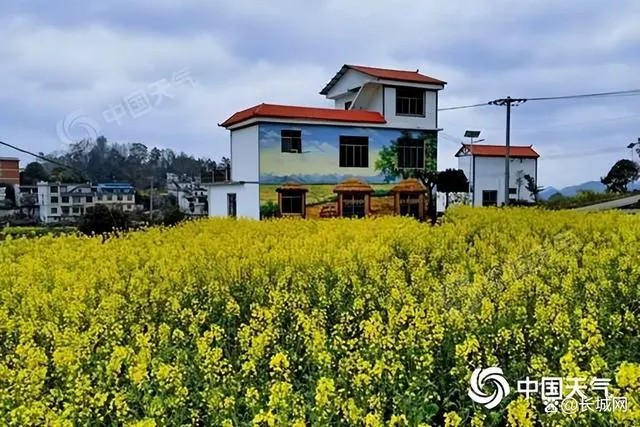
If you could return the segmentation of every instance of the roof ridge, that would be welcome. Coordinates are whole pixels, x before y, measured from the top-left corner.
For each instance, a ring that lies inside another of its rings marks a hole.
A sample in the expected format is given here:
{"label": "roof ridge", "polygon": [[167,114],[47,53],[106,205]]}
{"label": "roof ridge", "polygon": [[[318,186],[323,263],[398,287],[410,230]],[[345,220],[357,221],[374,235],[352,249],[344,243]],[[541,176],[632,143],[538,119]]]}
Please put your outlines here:
{"label": "roof ridge", "polygon": [[368,69],[374,69],[388,71],[401,72],[405,72],[410,73],[419,74],[419,69],[416,71],[397,68],[393,68],[379,67],[361,65],[353,64],[344,64],[348,67],[356,67]]}

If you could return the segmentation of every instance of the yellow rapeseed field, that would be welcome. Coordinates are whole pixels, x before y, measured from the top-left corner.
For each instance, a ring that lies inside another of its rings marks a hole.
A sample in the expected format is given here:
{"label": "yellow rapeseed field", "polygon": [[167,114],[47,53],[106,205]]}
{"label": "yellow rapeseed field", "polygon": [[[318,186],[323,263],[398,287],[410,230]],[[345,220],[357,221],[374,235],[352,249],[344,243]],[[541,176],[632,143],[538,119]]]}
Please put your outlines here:
{"label": "yellow rapeseed field", "polygon": [[[640,425],[640,222],[636,216],[615,213],[591,214],[531,210],[455,208],[448,213],[442,226],[433,227],[407,219],[390,217],[361,220],[280,220],[260,222],[228,219],[204,220],[168,229],[151,229],[108,240],[73,236],[8,239],[0,244],[0,425],[158,425],[270,426],[569,425]],[[498,407],[489,410],[468,397],[469,378],[476,367],[500,366],[509,381],[527,377],[610,377],[612,394],[628,398],[628,411],[546,414],[538,394],[527,400],[513,388]]]}

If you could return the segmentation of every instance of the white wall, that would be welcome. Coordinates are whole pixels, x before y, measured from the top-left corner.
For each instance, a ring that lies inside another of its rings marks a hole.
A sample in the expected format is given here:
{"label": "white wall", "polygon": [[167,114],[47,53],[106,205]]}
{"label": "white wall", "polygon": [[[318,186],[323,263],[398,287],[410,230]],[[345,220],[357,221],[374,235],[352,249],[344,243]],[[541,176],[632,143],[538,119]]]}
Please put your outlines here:
{"label": "white wall", "polygon": [[349,93],[349,94],[342,96],[339,97],[335,99],[335,108],[338,109],[345,109],[345,103],[347,102],[351,102],[355,99],[356,95],[356,93]]}
{"label": "white wall", "polygon": [[387,122],[387,126],[402,129],[436,129],[437,121],[437,91],[425,91],[425,117],[400,116],[396,115],[396,91],[395,87],[384,87],[384,115]]}
{"label": "white wall", "polygon": [[[505,161],[504,157],[475,157],[475,164],[474,206],[482,206],[482,190],[498,190],[498,195],[497,201],[499,206],[505,201],[504,192],[504,173]],[[536,177],[536,159],[517,159],[510,159],[510,179],[509,188],[517,188],[516,180],[518,171],[523,170],[523,176],[527,174]],[[520,188],[520,200],[531,201],[533,200],[532,194],[526,190],[526,180],[523,180],[523,184]],[[517,194],[511,196],[511,198],[517,198]]]}
{"label": "white wall", "polygon": [[236,199],[237,217],[244,217],[254,219],[260,219],[259,194],[259,184],[227,184],[213,185],[209,186],[208,198],[209,208],[209,217],[227,217],[228,210],[227,201],[227,193],[236,193]]}
{"label": "white wall", "polygon": [[259,178],[259,148],[258,125],[251,125],[253,126],[231,131],[231,181],[249,181],[258,182]]}
{"label": "white wall", "polygon": [[332,99],[338,95],[340,95],[352,89],[362,86],[365,82],[374,80],[373,78],[365,74],[359,72],[352,69],[349,69],[338,81],[332,88],[326,96],[328,98]]}

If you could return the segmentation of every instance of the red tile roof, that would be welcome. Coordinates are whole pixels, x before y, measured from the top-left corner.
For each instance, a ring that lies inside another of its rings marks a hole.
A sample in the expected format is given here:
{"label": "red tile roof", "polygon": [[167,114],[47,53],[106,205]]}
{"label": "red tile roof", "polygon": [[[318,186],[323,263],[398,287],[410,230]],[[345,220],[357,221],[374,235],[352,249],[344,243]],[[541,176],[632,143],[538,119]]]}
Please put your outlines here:
{"label": "red tile roof", "polygon": [[446,82],[419,73],[419,71],[413,71],[390,69],[365,66],[345,64],[332,79],[322,90],[320,94],[326,95],[337,82],[346,72],[349,68],[380,79],[407,82],[426,84],[445,85]]}
{"label": "red tile roof", "polygon": [[236,113],[230,117],[219,126],[228,127],[253,118],[293,119],[330,121],[363,123],[376,124],[383,124],[387,122],[380,113],[362,110],[349,110],[281,105],[267,104],[264,103]]}
{"label": "red tile roof", "polygon": [[[463,147],[456,153],[456,157],[460,156],[465,148],[471,148],[471,154],[480,157],[506,157],[506,146],[502,145],[495,145],[479,144],[473,145],[463,144]],[[515,158],[540,158],[539,154],[530,146],[509,146],[509,156]]]}

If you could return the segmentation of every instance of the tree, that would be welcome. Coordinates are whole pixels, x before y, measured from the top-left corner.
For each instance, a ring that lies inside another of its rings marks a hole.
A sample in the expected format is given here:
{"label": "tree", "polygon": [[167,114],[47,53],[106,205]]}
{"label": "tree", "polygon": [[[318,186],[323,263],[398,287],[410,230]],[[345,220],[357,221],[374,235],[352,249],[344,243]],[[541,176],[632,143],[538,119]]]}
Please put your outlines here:
{"label": "tree", "polygon": [[95,234],[101,234],[114,232],[117,234],[118,230],[125,230],[129,229],[131,225],[129,216],[123,211],[115,209],[109,209],[106,205],[99,204],[88,208],[80,223],[78,228],[80,232],[88,235]]}
{"label": "tree", "polygon": [[467,193],[469,190],[469,183],[463,171],[459,169],[446,169],[446,170],[438,173],[436,181],[437,183],[437,191],[440,192],[445,193],[446,198],[445,207],[448,208],[450,199],[450,193]]}
{"label": "tree", "polygon": [[50,178],[49,175],[41,163],[37,162],[30,162],[25,168],[21,176],[21,185],[36,185],[40,181],[49,181]]}
{"label": "tree", "polygon": [[607,192],[611,192],[620,193],[627,192],[627,185],[637,180],[640,176],[640,168],[637,163],[627,159],[623,159],[616,162],[610,170],[606,177],[601,178],[601,182],[607,187]]}
{"label": "tree", "polygon": [[162,216],[162,221],[163,225],[167,226],[171,226],[177,224],[185,219],[185,215],[178,207],[173,205],[169,205],[163,209]]}
{"label": "tree", "polygon": [[[415,178],[421,181],[424,186],[428,189],[429,201],[428,210],[433,225],[437,219],[437,210],[435,197],[433,195],[437,181],[438,173],[436,169],[437,155],[437,141],[434,134],[423,132],[416,136],[407,131],[402,131],[400,137],[393,141],[391,141],[391,145],[383,147],[379,152],[379,156],[375,163],[375,169],[383,174],[387,182],[399,178],[405,179],[410,178]],[[415,168],[411,169],[399,168],[398,163],[398,145],[405,141],[413,141],[418,138],[425,142],[425,160],[423,168]]]}
{"label": "tree", "polygon": [[544,191],[544,187],[540,186],[538,186],[534,178],[527,174],[523,176],[526,181],[526,187],[525,187],[533,196],[536,203],[538,202],[539,193],[543,191]]}

